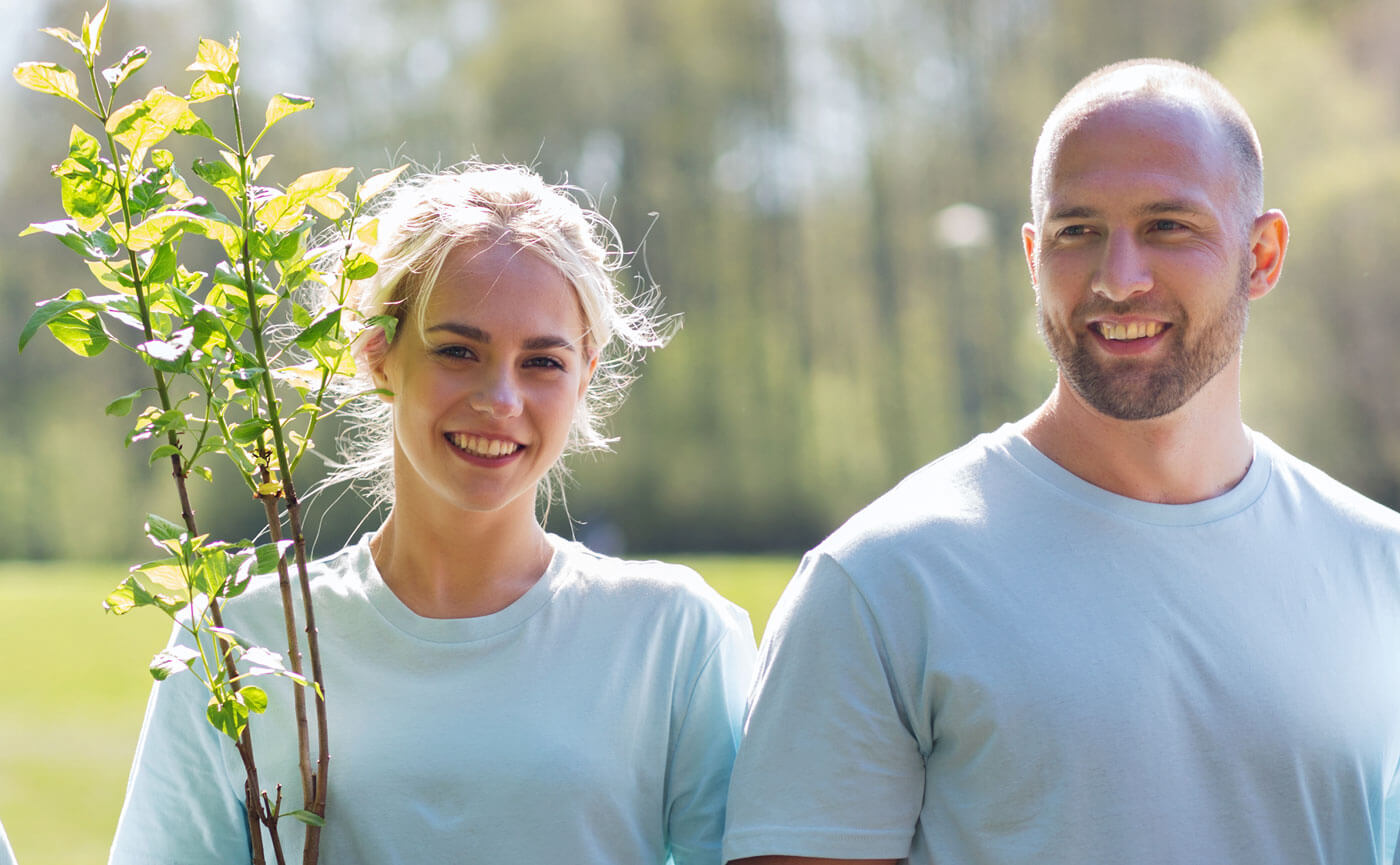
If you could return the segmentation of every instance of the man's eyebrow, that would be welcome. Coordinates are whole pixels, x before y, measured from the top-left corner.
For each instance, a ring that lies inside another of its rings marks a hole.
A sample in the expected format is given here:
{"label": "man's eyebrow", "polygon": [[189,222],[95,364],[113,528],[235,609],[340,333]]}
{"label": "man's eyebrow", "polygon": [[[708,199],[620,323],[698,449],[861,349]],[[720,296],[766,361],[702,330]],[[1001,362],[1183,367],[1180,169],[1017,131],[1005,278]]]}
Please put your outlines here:
{"label": "man's eyebrow", "polygon": [[[427,332],[447,332],[479,343],[490,344],[492,340],[489,333],[475,326],[458,322],[442,322],[427,328]],[[524,341],[522,348],[532,351],[554,349],[577,351],[577,346],[562,336],[544,335],[530,338]]]}
{"label": "man's eyebrow", "polygon": [[1140,214],[1146,216],[1173,213],[1180,213],[1199,214],[1204,212],[1204,208],[1194,201],[1187,199],[1169,199],[1150,203],[1140,208]]}
{"label": "man's eyebrow", "polygon": [[1081,205],[1077,206],[1068,206],[1057,209],[1047,214],[1046,220],[1086,219],[1096,217],[1101,213],[1096,209],[1086,206]]}
{"label": "man's eyebrow", "polygon": [[[1137,209],[1138,216],[1148,216],[1175,213],[1201,214],[1206,210],[1197,202],[1187,199],[1167,199],[1150,202]],[[1099,209],[1085,205],[1072,205],[1057,209],[1047,214],[1047,221],[1090,219],[1102,216]]]}

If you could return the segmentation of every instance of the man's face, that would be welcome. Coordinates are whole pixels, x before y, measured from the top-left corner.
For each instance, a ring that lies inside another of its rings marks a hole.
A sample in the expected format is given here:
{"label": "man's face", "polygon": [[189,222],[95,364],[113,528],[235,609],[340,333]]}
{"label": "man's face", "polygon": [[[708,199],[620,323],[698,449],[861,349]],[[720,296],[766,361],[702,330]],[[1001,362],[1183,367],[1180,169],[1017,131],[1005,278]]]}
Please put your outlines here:
{"label": "man's face", "polygon": [[1238,356],[1247,320],[1252,258],[1249,253],[1249,227],[1241,215],[1233,160],[1223,135],[1202,114],[1182,107],[1142,101],[1120,103],[1095,111],[1069,132],[1049,166],[1046,203],[1038,226],[1024,229],[1027,256],[1035,285],[1041,330],[1064,381],[1091,408],[1116,419],[1137,420],[1159,417],[1180,408]]}

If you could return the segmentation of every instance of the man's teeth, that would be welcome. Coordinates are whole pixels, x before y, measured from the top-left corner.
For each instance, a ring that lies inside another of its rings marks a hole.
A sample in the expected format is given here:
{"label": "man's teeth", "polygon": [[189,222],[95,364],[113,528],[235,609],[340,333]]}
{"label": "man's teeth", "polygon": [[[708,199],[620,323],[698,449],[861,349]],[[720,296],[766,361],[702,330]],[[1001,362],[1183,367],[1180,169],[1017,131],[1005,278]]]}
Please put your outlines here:
{"label": "man's teeth", "polygon": [[1135,322],[1127,324],[1102,322],[1097,324],[1097,329],[1104,338],[1115,341],[1154,337],[1162,331],[1164,326],[1158,322]]}
{"label": "man's teeth", "polygon": [[512,454],[522,447],[518,443],[497,439],[491,439],[479,436],[460,434],[452,434],[449,439],[458,448],[476,456],[492,458]]}

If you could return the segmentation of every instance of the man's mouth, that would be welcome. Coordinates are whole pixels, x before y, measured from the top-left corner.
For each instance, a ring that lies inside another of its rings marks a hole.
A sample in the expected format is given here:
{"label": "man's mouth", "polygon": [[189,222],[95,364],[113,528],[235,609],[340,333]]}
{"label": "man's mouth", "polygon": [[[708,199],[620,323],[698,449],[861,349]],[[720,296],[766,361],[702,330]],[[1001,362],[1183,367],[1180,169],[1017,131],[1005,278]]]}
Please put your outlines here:
{"label": "man's mouth", "polygon": [[474,435],[455,433],[450,433],[447,437],[450,443],[457,448],[471,455],[484,458],[498,458],[511,455],[521,449],[522,445],[516,442]]}
{"label": "man's mouth", "polygon": [[1167,327],[1161,322],[1133,322],[1129,323],[1095,322],[1090,327],[1106,340],[1117,341],[1124,341],[1155,337]]}

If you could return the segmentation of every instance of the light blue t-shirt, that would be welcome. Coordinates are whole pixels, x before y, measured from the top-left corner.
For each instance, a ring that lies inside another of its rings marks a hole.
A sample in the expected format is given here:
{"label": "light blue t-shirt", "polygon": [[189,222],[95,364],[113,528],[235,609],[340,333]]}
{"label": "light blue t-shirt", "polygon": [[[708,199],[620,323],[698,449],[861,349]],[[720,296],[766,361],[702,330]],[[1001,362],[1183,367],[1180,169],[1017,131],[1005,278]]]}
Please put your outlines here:
{"label": "light blue t-shirt", "polygon": [[1217,498],[1186,506],[1146,503],[1097,489],[1049,460],[1007,426],[917,471],[809,553],[770,620],[730,794],[725,858],[772,854],[986,865],[1065,863],[1347,865],[1384,862],[1394,841],[1400,738],[1400,515],[1363,498],[1254,433],[1255,459],[1240,484]]}
{"label": "light blue t-shirt", "polygon": [[[594,554],[580,545],[551,536],[554,558],[539,582],[505,610],[478,618],[444,620],[419,617],[399,601],[379,576],[365,540],[313,565],[312,581],[325,675],[331,761],[320,861],[333,865],[616,862],[717,864],[725,795],[755,650],[749,618],[686,568],[654,562],[627,562]],[[159,683],[153,691],[110,861],[115,865],[250,862],[241,765],[232,744],[203,720],[209,695],[190,673]],[[285,810],[302,807],[289,685],[263,677],[274,706],[251,724],[261,783],[269,792],[282,783]],[[259,645],[286,648],[276,582],[261,579],[225,609],[225,624]],[[302,824],[281,820],[282,845],[300,859]]]}
{"label": "light blue t-shirt", "polygon": [[13,851],[9,842],[2,823],[0,823],[0,865],[16,865],[16,862]]}

